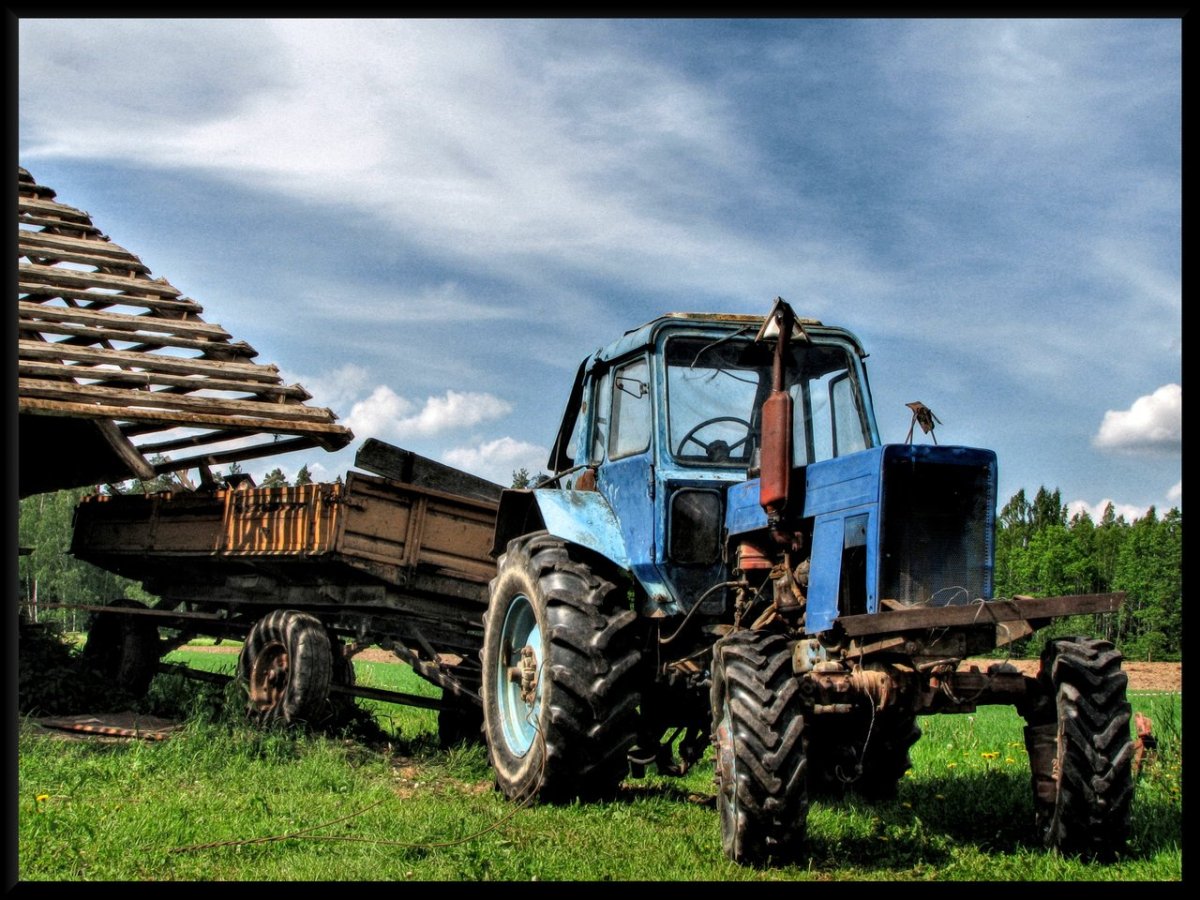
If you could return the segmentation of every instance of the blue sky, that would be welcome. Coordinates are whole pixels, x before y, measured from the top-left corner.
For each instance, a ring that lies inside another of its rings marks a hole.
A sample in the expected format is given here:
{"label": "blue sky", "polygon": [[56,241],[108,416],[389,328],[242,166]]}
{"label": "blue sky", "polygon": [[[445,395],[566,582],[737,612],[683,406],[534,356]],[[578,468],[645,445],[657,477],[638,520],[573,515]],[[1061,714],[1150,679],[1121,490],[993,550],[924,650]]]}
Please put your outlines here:
{"label": "blue sky", "polygon": [[249,463],[251,473],[308,466],[320,481],[348,471],[360,441],[373,436],[507,484],[516,468],[542,471],[578,361],[626,330],[671,310],[765,314],[779,295],[803,315],[846,326],[863,340],[882,437],[901,443],[916,399],[936,411],[939,442],[993,448],[1000,456],[1000,504],[1019,489],[1057,488],[1070,506],[1097,515],[1108,500],[1128,519],[1181,504],[1181,22],[1176,19],[513,20],[25,19],[19,22],[19,163],[206,309],[204,316],[255,347],[355,431],[356,441],[336,455],[317,450]]}

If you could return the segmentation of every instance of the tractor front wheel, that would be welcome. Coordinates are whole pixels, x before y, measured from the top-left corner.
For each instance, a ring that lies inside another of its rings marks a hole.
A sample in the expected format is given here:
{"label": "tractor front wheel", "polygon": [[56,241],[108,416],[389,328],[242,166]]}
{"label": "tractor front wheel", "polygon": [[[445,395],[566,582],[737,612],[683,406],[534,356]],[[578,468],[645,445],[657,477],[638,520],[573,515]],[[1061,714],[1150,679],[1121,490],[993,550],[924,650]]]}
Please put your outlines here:
{"label": "tractor front wheel", "polygon": [[1134,787],[1131,768],[1133,746],[1130,729],[1131,708],[1126,696],[1127,676],[1121,669],[1122,657],[1111,642],[1081,637],[1052,639],[1043,650],[1038,679],[1051,702],[1044,704],[1040,716],[1035,714],[1024,731],[1031,765],[1036,824],[1042,843],[1063,852],[1095,858],[1111,858],[1126,845],[1131,828],[1130,807]]}
{"label": "tractor front wheel", "polygon": [[723,638],[714,646],[711,695],[722,842],[725,855],[737,863],[757,864],[789,862],[799,857],[806,835],[808,804],[804,721],[798,682],[792,671],[792,652],[783,635],[740,630]]}

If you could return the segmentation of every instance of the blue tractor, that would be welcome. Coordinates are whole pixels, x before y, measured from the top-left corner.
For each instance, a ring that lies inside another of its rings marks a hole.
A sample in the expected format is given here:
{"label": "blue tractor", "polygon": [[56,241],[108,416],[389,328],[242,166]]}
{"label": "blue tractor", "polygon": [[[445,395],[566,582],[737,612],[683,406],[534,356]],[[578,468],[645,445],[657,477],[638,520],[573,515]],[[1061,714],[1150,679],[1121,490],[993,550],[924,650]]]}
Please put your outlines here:
{"label": "blue tractor", "polygon": [[533,489],[506,491],[500,500],[482,651],[484,733],[498,786],[515,800],[603,798],[651,765],[666,773],[682,773],[713,746],[723,847],[732,860],[752,864],[803,858],[809,797],[852,791],[878,799],[894,794],[925,714],[972,711],[981,704],[1014,704],[1026,721],[1037,833],[1046,846],[1098,856],[1116,853],[1128,838],[1132,792],[1130,713],[1120,655],[1109,642],[1079,636],[1048,641],[1039,675],[1026,676],[1002,661],[981,671],[963,661],[1030,634],[1060,615],[1113,612],[1124,599],[1120,594],[992,599],[997,466],[993,451],[933,444],[881,443],[859,340],[843,329],[799,316],[779,298],[767,316],[676,314],[659,317],[589,356],[579,368],[549,462],[554,475]]}

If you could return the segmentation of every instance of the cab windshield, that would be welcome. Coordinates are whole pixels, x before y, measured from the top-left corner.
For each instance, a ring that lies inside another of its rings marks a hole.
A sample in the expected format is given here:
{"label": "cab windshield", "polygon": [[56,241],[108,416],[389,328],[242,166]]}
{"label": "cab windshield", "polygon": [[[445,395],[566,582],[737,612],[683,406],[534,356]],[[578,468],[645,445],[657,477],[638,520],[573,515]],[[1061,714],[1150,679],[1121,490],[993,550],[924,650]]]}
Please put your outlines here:
{"label": "cab windshield", "polygon": [[[668,432],[670,454],[680,464],[710,467],[756,468],[761,431],[760,410],[770,393],[773,346],[769,343],[756,343],[748,336],[737,335],[714,341],[711,337],[677,336],[666,341]],[[850,348],[842,343],[793,343],[784,383],[794,402],[793,465],[802,465],[865,449],[873,441],[863,408]]]}

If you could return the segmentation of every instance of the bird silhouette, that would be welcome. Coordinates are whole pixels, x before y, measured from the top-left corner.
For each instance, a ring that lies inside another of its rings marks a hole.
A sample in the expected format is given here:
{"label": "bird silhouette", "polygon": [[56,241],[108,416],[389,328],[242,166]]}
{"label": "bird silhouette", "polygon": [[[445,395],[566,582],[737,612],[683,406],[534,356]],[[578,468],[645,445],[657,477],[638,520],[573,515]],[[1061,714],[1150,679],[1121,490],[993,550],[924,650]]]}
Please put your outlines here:
{"label": "bird silhouette", "polygon": [[942,424],[930,408],[920,401],[914,401],[905,405],[913,411],[912,419],[906,442],[911,444],[914,428],[918,423],[924,433],[930,435],[935,445],[938,443],[934,433],[935,424]]}

